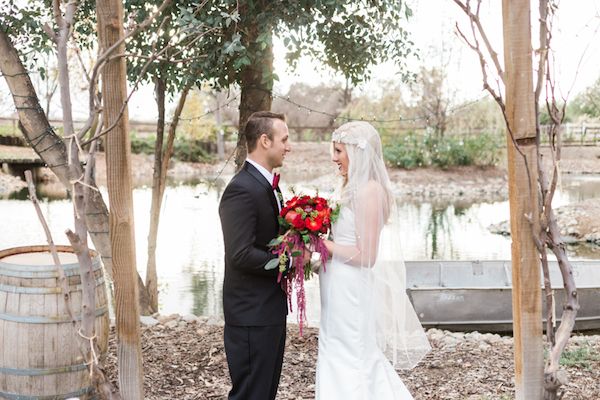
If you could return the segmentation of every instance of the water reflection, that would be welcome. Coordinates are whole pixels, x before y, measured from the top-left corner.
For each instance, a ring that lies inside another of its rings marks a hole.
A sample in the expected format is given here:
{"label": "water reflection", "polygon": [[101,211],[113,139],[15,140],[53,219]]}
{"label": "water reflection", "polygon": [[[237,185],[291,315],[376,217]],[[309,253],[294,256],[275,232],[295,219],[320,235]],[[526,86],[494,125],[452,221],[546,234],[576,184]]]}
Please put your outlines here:
{"label": "water reflection", "polygon": [[438,205],[431,208],[431,213],[428,224],[426,237],[427,247],[430,247],[430,252],[429,259],[437,259],[439,255],[438,244],[439,239],[438,238],[439,235],[450,236],[450,227],[447,214],[447,209],[440,208]]}
{"label": "water reflection", "polygon": [[557,197],[561,203],[574,203],[583,201],[589,199],[600,197],[600,180],[598,175],[587,175],[580,174],[576,175],[568,175],[563,177],[559,186],[559,192]]}
{"label": "water reflection", "polygon": [[218,280],[215,272],[201,271],[191,275],[191,285],[190,289],[193,296],[192,306],[191,310],[194,315],[223,315],[222,300],[222,286],[219,284],[215,284]]}
{"label": "water reflection", "polygon": [[[68,193],[64,186],[59,182],[41,182],[36,184],[36,195],[39,200],[45,200],[50,201],[68,199]],[[13,192],[9,194],[5,198],[9,200],[28,200],[29,193],[26,187],[18,191]]]}
{"label": "water reflection", "polygon": [[[160,295],[160,310],[164,313],[192,313],[200,315],[222,315],[221,299],[223,275],[223,246],[218,210],[218,202],[227,179],[207,180],[199,180],[193,185],[169,186],[166,191],[162,209],[157,254],[157,260]],[[401,246],[406,260],[449,259],[492,260],[510,258],[510,238],[488,232],[488,225],[509,219],[509,208],[507,200],[486,203],[464,204],[440,204],[399,202],[398,220],[393,222],[399,226],[401,233]],[[0,248],[45,243],[44,234],[25,192],[8,199],[0,199],[0,220],[6,229],[0,230]],[[73,209],[70,200],[57,198],[57,191],[39,186],[41,205],[57,244],[68,244],[63,231],[72,226]],[[151,189],[143,187],[134,190],[137,265],[141,276],[145,277]],[[569,177],[563,180],[556,206],[593,197],[600,197],[600,177]],[[568,245],[569,255],[574,259],[600,259],[600,246],[580,245]],[[318,280],[307,282],[307,294],[313,302],[318,302]],[[107,193],[102,189],[105,199]]]}

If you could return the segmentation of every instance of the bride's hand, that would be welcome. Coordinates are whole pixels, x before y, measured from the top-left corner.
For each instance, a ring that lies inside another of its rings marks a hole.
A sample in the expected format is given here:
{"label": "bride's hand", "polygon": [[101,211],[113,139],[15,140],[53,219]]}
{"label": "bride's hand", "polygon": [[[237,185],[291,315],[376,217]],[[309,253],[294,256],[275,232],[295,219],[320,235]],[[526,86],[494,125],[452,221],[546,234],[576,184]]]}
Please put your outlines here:
{"label": "bride's hand", "polygon": [[325,246],[327,249],[329,254],[329,258],[333,258],[332,257],[334,250],[334,242],[330,240],[326,239],[324,241]]}
{"label": "bride's hand", "polygon": [[318,274],[320,269],[322,265],[321,255],[319,253],[313,252],[312,254],[311,252],[310,262],[310,266],[313,273]]}

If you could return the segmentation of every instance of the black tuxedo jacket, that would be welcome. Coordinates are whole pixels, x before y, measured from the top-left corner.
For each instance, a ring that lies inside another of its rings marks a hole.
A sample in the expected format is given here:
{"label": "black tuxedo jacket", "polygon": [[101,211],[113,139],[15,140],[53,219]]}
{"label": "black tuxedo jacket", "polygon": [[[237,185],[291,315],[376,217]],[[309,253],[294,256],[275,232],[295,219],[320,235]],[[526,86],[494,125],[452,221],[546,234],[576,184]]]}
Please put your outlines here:
{"label": "black tuxedo jacket", "polygon": [[245,163],[241,170],[236,174],[227,186],[220,201],[219,210],[224,240],[225,256],[225,271],[223,289],[223,305],[225,321],[228,325],[243,326],[259,326],[276,325],[285,323],[287,308],[285,293],[277,282],[278,269],[266,271],[264,267],[268,261],[276,257],[266,245],[279,234],[277,201],[270,182],[251,164]]}

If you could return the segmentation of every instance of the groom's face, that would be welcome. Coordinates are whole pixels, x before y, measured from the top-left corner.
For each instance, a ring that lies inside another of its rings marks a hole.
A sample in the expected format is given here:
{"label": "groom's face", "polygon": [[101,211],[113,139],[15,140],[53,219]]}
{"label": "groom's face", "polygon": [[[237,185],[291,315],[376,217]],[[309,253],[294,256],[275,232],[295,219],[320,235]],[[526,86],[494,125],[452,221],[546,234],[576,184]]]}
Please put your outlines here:
{"label": "groom's face", "polygon": [[270,142],[270,146],[267,150],[267,156],[269,164],[273,168],[277,168],[282,166],[286,154],[291,150],[288,128],[285,122],[278,119],[273,119],[273,138]]}

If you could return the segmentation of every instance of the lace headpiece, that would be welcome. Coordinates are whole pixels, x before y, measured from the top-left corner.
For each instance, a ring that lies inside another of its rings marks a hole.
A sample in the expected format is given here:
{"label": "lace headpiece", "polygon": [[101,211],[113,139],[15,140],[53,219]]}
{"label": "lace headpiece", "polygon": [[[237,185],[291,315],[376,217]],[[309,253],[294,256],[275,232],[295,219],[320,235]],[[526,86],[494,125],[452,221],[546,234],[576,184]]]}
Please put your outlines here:
{"label": "lace headpiece", "polygon": [[332,137],[333,142],[355,145],[362,150],[366,149],[369,140],[378,134],[374,127],[369,123],[362,121],[352,121],[341,126],[333,132]]}

